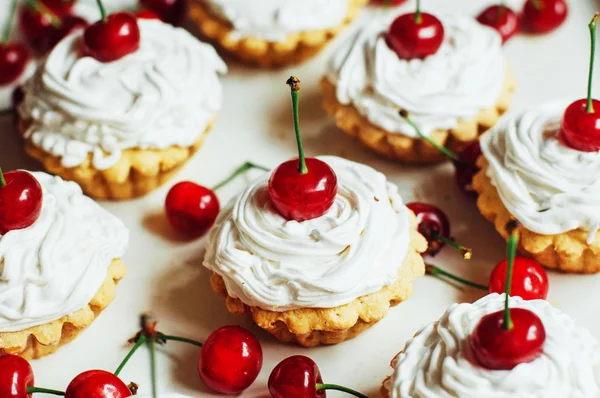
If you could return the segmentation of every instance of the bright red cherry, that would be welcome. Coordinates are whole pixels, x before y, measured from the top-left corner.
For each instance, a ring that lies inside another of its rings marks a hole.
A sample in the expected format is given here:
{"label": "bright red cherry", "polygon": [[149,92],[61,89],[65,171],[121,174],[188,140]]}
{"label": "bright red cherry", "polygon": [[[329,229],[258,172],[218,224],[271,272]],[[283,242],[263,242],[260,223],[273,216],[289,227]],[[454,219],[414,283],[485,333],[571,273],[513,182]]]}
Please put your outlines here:
{"label": "bright red cherry", "polygon": [[112,14],[107,17],[103,8],[101,7],[102,19],[87,28],[84,34],[84,49],[86,53],[101,62],[112,62],[134,52],[139,48],[140,42],[140,32],[136,17],[132,14],[127,12],[120,12]]}
{"label": "bright red cherry", "polygon": [[204,235],[213,225],[219,213],[220,209],[219,201],[215,193],[210,189],[192,182],[186,181],[177,184],[172,187],[167,196],[165,203],[165,210],[167,218],[172,227],[181,232],[191,237],[199,237]]}
{"label": "bright red cherry", "polygon": [[41,211],[43,194],[41,186],[35,177],[30,173],[21,170],[4,173],[0,169],[0,236],[10,231],[27,228],[33,224],[39,217]]}
{"label": "bright red cherry", "polygon": [[28,48],[19,43],[3,42],[5,43],[0,43],[0,86],[7,85],[17,80],[24,72],[30,60],[30,54]]}
{"label": "bright red cherry", "polygon": [[498,311],[483,317],[469,337],[469,342],[476,360],[485,368],[495,370],[509,370],[522,363],[532,362],[542,354],[545,337],[545,329],[541,320],[537,315],[527,309],[519,308],[510,308],[510,314],[513,324],[512,329],[506,330],[504,326],[504,311]]}
{"label": "bright red cherry", "polygon": [[102,370],[90,370],[80,374],[70,382],[65,393],[65,398],[123,398],[133,396],[128,387],[120,378],[109,372]]}
{"label": "bright red cherry", "polygon": [[268,382],[269,392],[273,398],[322,398],[326,397],[326,390],[317,390],[317,385],[323,384],[323,380],[319,369],[316,363],[311,359],[305,356],[299,355],[286,358],[275,367],[270,375]]}
{"label": "bright red cherry", "polygon": [[503,5],[492,5],[481,12],[477,18],[478,22],[494,29],[500,34],[503,43],[504,43],[517,33],[519,26],[519,19],[516,13],[511,9]]}
{"label": "bright red cherry", "polygon": [[181,25],[183,23],[186,13],[185,0],[139,0],[142,6],[158,15],[163,21],[171,24],[177,26]]}
{"label": "bright red cherry", "polygon": [[261,370],[263,361],[262,349],[259,341],[252,333],[240,326],[226,326],[218,329],[212,333],[204,343],[202,347],[198,368],[200,376],[208,387],[222,394],[238,394],[245,390],[254,382]]}
{"label": "bright red cherry", "polygon": [[474,176],[481,170],[477,165],[478,158],[482,155],[481,148],[479,141],[475,141],[468,146],[458,155],[457,160],[452,160],[455,167],[455,179],[458,186],[467,196],[476,197],[477,193],[473,188],[472,183]]}
{"label": "bright red cherry", "polygon": [[[549,287],[548,278],[546,273],[542,266],[535,261],[524,257],[515,257],[512,279],[511,284],[511,295],[520,297],[525,300],[546,299],[548,294]],[[490,276],[489,289],[489,293],[504,293],[506,285],[507,260],[502,260],[493,270]]]}
{"label": "bright red cherry", "polygon": [[531,33],[541,34],[549,32],[556,29],[566,20],[568,13],[568,7],[565,0],[526,0],[521,17],[521,25],[524,31]]}
{"label": "bright red cherry", "polygon": [[294,125],[299,154],[299,158],[282,163],[273,172],[269,180],[268,188],[271,201],[275,209],[285,218],[289,220],[303,221],[313,219],[324,215],[333,204],[337,193],[337,176],[331,167],[321,160],[314,158],[305,158],[300,133],[298,110],[300,83],[298,77],[292,76],[287,82],[291,89],[294,115]]}
{"label": "bright red cherry", "polygon": [[12,355],[0,356],[0,397],[5,398],[30,398],[33,396],[27,392],[27,387],[33,387],[34,383],[34,376],[33,371],[28,361],[18,356]]}
{"label": "bright red cherry", "polygon": [[135,16],[139,19],[160,19],[160,18],[157,14],[152,11],[145,9],[141,8],[143,9],[140,9],[135,12]]}

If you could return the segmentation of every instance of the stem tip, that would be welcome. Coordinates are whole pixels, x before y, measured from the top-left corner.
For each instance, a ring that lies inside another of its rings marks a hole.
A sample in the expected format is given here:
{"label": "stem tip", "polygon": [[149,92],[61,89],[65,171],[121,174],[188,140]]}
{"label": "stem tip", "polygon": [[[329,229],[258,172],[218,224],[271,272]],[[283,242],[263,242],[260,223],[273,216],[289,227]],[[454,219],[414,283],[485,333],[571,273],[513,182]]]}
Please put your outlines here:
{"label": "stem tip", "polygon": [[300,80],[295,76],[291,76],[286,82],[287,85],[294,91],[300,91]]}

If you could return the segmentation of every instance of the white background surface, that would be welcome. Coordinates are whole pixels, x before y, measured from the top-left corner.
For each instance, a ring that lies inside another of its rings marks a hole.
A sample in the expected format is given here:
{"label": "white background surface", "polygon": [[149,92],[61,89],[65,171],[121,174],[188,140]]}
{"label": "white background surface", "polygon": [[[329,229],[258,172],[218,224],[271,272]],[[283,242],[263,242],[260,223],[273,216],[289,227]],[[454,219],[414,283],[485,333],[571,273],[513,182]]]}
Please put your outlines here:
{"label": "white background surface", "polygon": [[[349,385],[371,396],[377,396],[381,382],[391,371],[389,362],[419,328],[436,319],[454,302],[474,301],[482,294],[472,289],[461,290],[428,276],[416,281],[414,297],[391,310],[383,321],[354,340],[336,346],[308,349],[280,344],[246,319],[229,314],[222,299],[210,290],[208,272],[201,267],[205,239],[186,243],[170,230],[162,214],[163,201],[170,185],[186,178],[210,186],[248,159],[272,167],[296,154],[288,87],[284,83],[291,73],[302,79],[301,122],[307,155],[334,154],[368,164],[382,171],[399,186],[406,201],[419,200],[436,204],[449,213],[456,239],[475,249],[473,259],[467,263],[449,248],[431,262],[481,283],[486,283],[490,270],[504,255],[504,242],[478,212],[473,201],[463,197],[455,185],[451,165],[422,168],[406,167],[380,159],[337,130],[332,119],[321,109],[321,95],[317,85],[329,53],[338,45],[337,40],[320,56],[303,65],[278,71],[262,71],[231,65],[230,75],[223,79],[225,103],[216,125],[205,145],[173,182],[140,200],[120,203],[102,203],[106,208],[120,217],[131,230],[131,245],[125,259],[129,272],[118,288],[118,297],[89,329],[53,356],[33,362],[37,385],[64,390],[72,378],[83,371],[96,368],[114,370],[129,349],[125,342],[137,331],[137,316],[142,311],[151,310],[160,321],[160,331],[204,340],[214,329],[227,324],[242,324],[254,332],[262,341],[265,357],[263,371],[253,386],[242,397],[268,397],[266,383],[271,370],[281,359],[294,354],[308,355],[318,362],[326,382]],[[519,35],[508,44],[506,50],[518,82],[514,110],[559,97],[579,98],[585,95],[589,45],[588,23],[597,4],[590,0],[571,0],[571,13],[565,25],[552,35],[533,38]],[[579,276],[550,273],[550,301],[570,315],[600,339],[600,319],[597,315],[600,305],[599,276]],[[195,397],[212,397],[197,375],[198,349],[177,343],[169,343],[159,354],[159,390],[179,392]],[[6,170],[17,168],[38,169],[39,165],[26,157],[9,117],[0,118],[0,165]],[[140,394],[150,394],[148,353],[142,348],[121,374],[125,382],[135,381],[141,385]],[[474,14],[491,1],[471,0],[425,0],[426,10]],[[243,187],[244,178],[219,193],[223,203]],[[600,74],[596,73],[596,89],[600,84]]]}

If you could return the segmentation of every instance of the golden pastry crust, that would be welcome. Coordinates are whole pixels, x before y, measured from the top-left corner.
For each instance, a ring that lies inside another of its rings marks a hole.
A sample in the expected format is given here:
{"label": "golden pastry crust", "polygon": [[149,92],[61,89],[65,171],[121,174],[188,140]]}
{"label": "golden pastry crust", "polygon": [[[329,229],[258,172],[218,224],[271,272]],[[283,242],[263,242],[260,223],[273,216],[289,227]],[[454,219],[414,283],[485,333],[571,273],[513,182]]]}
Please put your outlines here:
{"label": "golden pastry crust", "polygon": [[94,297],[86,307],[72,314],[63,317],[58,320],[16,332],[0,332],[0,355],[11,354],[18,355],[26,359],[35,359],[52,354],[61,346],[75,339],[80,332],[91,324],[98,315],[112,302],[116,295],[116,286],[126,273],[125,264],[119,259],[114,259],[109,267],[106,278]]}
{"label": "golden pastry crust", "polygon": [[257,38],[251,38],[235,39],[231,33],[233,29],[230,23],[212,15],[201,0],[191,0],[188,5],[189,16],[198,26],[202,34],[219,47],[244,63],[264,68],[277,68],[287,65],[300,63],[312,57],[322,50],[340,31],[355,19],[361,7],[367,4],[369,0],[350,0],[346,17],[340,25],[326,29],[307,31],[289,35],[285,42],[270,42]]}
{"label": "golden pastry crust", "polygon": [[[70,168],[62,166],[60,157],[50,154],[26,139],[25,149],[28,155],[41,162],[47,171],[64,179],[77,182],[85,194],[95,199],[106,200],[124,200],[143,196],[154,190],[174,176],[181,168],[202,145],[214,122],[214,117],[194,144],[187,148],[173,146],[164,150],[143,150],[134,148],[124,150],[118,163],[106,170],[98,170],[93,167],[91,154],[83,164]],[[27,120],[20,120],[18,126],[20,133],[24,136],[31,122]]]}
{"label": "golden pastry crust", "polygon": [[[600,272],[600,232],[597,232],[594,241],[591,245],[587,244],[588,231],[575,230],[555,235],[541,235],[520,226],[521,237],[519,244],[520,253],[535,260],[546,267],[569,273],[583,273],[587,274]],[[482,215],[494,224],[497,230],[505,239],[507,238],[506,225],[508,221],[514,218],[505,207],[495,187],[487,175],[488,162],[482,155],[477,162],[481,169],[475,176],[473,182],[473,187],[478,194],[477,205]]]}
{"label": "golden pastry crust", "polygon": [[[334,116],[339,129],[356,138],[366,147],[393,160],[407,163],[428,164],[444,161],[448,158],[424,140],[410,137],[397,133],[390,133],[374,125],[352,105],[344,105],[337,101],[336,88],[325,76],[321,81],[321,87],[324,93],[323,106],[327,112]],[[436,130],[430,136],[435,142],[449,149],[455,153],[459,153],[482,134],[497,123],[500,118],[511,106],[516,82],[512,74],[508,68],[502,91],[494,107],[482,110],[476,117],[468,121],[460,121],[456,129],[446,130]]]}
{"label": "golden pastry crust", "polygon": [[412,283],[414,279],[424,274],[424,263],[421,254],[427,249],[427,243],[424,237],[416,231],[416,219],[412,216],[411,242],[406,256],[398,271],[398,278],[395,283],[384,287],[379,291],[359,298],[348,304],[332,308],[303,308],[282,312],[274,312],[255,307],[245,305],[242,301],[228,295],[224,282],[221,276],[215,273],[211,276],[211,287],[217,293],[226,297],[226,306],[231,313],[242,315],[246,314],[252,316],[253,321],[260,327],[272,334],[282,342],[299,344],[306,347],[312,347],[324,344],[336,344],[355,337],[386,316],[390,307],[396,305],[410,297],[412,293]]}

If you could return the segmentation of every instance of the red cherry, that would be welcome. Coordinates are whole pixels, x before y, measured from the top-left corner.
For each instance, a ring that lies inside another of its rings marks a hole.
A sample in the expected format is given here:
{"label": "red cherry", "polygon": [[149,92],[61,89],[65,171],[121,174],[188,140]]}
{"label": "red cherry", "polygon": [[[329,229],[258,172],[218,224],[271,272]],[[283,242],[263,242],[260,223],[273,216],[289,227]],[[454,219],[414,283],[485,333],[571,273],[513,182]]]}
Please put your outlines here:
{"label": "red cherry", "polygon": [[504,330],[504,311],[498,311],[483,317],[469,337],[469,342],[476,360],[485,368],[495,370],[509,370],[522,363],[532,362],[542,354],[545,337],[545,330],[541,319],[531,311],[521,308],[510,308],[510,314],[514,324],[511,330]]}
{"label": "red cherry", "polygon": [[259,341],[252,333],[240,326],[225,326],[214,331],[205,342],[202,347],[198,368],[200,376],[208,387],[222,394],[239,394],[250,386],[254,382],[261,370],[263,361],[262,349]]}
{"label": "red cherry", "polygon": [[85,29],[89,26],[88,22],[84,19],[78,16],[72,15],[68,15],[63,18],[61,25],[57,30],[54,39],[53,47],[60,41],[65,37],[74,32],[81,29]]}
{"label": "red cherry", "polygon": [[434,256],[444,247],[445,243],[434,237],[433,234],[435,233],[448,238],[450,237],[450,223],[445,213],[440,209],[435,206],[429,204],[418,202],[414,202],[406,205],[415,215],[418,223],[418,231],[428,240],[428,247],[426,253],[431,256]]}
{"label": "red cherry", "polygon": [[218,198],[212,190],[192,182],[186,181],[175,185],[170,189],[165,202],[165,210],[169,223],[177,230],[191,237],[199,237],[204,235],[213,225],[220,211],[220,206]]}
{"label": "red cherry", "polygon": [[496,30],[500,34],[503,43],[504,43],[517,33],[519,26],[519,22],[517,14],[511,9],[503,5],[493,5],[482,11],[476,19],[482,24],[490,27]]}
{"label": "red cherry", "polygon": [[[519,296],[525,300],[546,299],[548,294],[549,285],[547,275],[543,267],[533,260],[522,257],[516,257],[514,263],[510,291],[512,296]],[[490,276],[489,289],[489,293],[504,293],[506,285],[507,260],[502,260],[493,270]]]}
{"label": "red cherry", "polygon": [[141,5],[159,16],[165,22],[178,26],[182,24],[184,20],[186,12],[185,0],[140,0]]}
{"label": "red cherry", "polygon": [[27,42],[34,52],[40,55],[47,53],[52,47],[52,43],[54,39],[54,33],[57,29],[52,23],[57,24],[57,21],[53,19],[50,15],[44,14],[29,6],[27,5],[21,7],[19,14],[19,26]]}
{"label": "red cherry", "polygon": [[453,161],[455,168],[455,179],[458,186],[467,196],[476,197],[477,194],[472,185],[473,177],[481,170],[477,165],[477,160],[482,154],[479,141],[475,141],[465,148],[459,155],[457,161]]}
{"label": "red cherry", "polygon": [[143,8],[136,11],[135,16],[139,19],[160,19],[160,17],[155,13],[149,10]]}
{"label": "red cherry", "polygon": [[101,62],[109,62],[117,60],[137,50],[140,44],[140,32],[135,15],[127,12],[120,12],[109,15],[105,20],[101,20],[88,27],[85,31],[84,36],[84,49],[86,53]]}
{"label": "red cherry", "polygon": [[32,394],[27,394],[27,387],[33,387],[34,383],[34,376],[33,371],[28,361],[18,356],[12,355],[0,356],[0,397],[5,398],[31,398]]}
{"label": "red cherry", "polygon": [[90,370],[80,374],[70,382],[65,393],[65,398],[119,398],[130,397],[132,394],[128,387],[120,378],[109,372],[102,370]]}
{"label": "red cherry", "polygon": [[571,147],[577,150],[587,152],[596,152],[600,150],[600,101],[596,100],[592,100],[592,106],[595,112],[589,113],[586,110],[587,100],[581,99],[572,103],[565,111],[562,119],[561,132],[562,139]]}
{"label": "red cherry", "polygon": [[19,43],[13,43],[10,42],[6,43],[0,43],[0,86],[7,85],[17,80],[24,72],[30,59],[30,54],[28,49],[23,45]]}
{"label": "red cherry", "polygon": [[295,355],[287,358],[280,362],[273,370],[269,378],[268,383],[269,392],[273,398],[326,398],[326,390],[317,390],[317,384],[322,384],[323,382],[320,371],[316,363],[311,359],[305,356],[299,355]]}
{"label": "red cherry", "polygon": [[371,2],[376,5],[391,6],[397,6],[406,2],[406,0],[372,0]]}
{"label": "red cherry", "polygon": [[568,8],[565,0],[527,0],[524,6],[521,18],[521,25],[526,32],[540,34],[547,33],[557,28],[566,20],[568,13]]}
{"label": "red cherry", "polygon": [[444,28],[440,20],[431,14],[425,13],[420,13],[421,18],[420,22],[415,20],[416,13],[408,13],[400,16],[394,20],[390,27],[386,37],[387,43],[397,54],[402,59],[412,59],[423,58],[435,54],[442,44],[444,37]]}
{"label": "red cherry", "polygon": [[72,13],[76,0],[41,0],[41,3],[47,7],[51,11],[56,14],[60,16],[66,15],[70,15]]}
{"label": "red cherry", "polygon": [[2,186],[0,178],[0,236],[12,230],[24,229],[32,225],[39,217],[42,206],[42,187],[34,176],[26,171],[19,170],[5,173],[4,177],[6,185]]}

